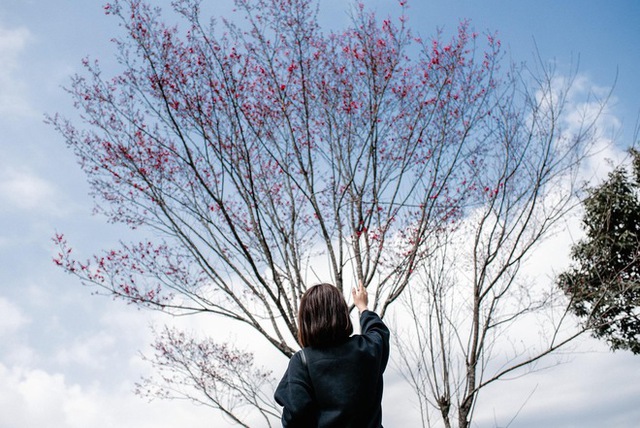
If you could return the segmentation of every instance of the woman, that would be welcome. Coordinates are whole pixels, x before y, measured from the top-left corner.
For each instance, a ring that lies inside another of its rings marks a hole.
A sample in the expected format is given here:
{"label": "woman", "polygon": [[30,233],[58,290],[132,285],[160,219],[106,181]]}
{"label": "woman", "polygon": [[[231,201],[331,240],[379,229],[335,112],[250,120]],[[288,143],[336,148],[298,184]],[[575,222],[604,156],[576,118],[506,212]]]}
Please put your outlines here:
{"label": "woman", "polygon": [[302,297],[298,315],[299,341],[303,348],[294,355],[275,393],[276,402],[283,406],[282,425],[286,428],[327,428],[331,427],[342,428],[355,427],[382,428],[381,404],[383,389],[383,374],[389,357],[389,331],[377,314],[368,310],[368,294],[362,285],[352,291],[354,302],[360,313],[361,335],[351,336],[353,330],[347,304],[342,294],[335,286],[328,284],[319,284],[308,289]]}

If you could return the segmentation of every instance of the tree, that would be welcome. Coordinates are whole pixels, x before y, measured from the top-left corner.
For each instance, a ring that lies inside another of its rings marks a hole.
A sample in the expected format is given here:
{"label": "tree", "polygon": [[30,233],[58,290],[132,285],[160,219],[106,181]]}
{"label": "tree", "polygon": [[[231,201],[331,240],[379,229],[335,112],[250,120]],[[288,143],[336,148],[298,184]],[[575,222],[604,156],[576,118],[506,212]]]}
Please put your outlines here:
{"label": "tree", "polygon": [[571,299],[571,309],[588,326],[592,327],[593,336],[606,340],[613,350],[626,349],[636,354],[640,354],[640,203],[638,191],[640,187],[640,152],[631,149],[633,174],[629,174],[626,168],[619,167],[612,171],[604,182],[590,189],[584,204],[583,226],[585,231],[585,237],[572,247],[573,266],[558,277],[558,284]]}
{"label": "tree", "polygon": [[[300,296],[313,281],[330,280],[342,290],[361,280],[370,292],[372,307],[382,315],[397,301],[434,253],[434,237],[454,229],[460,220],[474,213],[478,204],[493,201],[484,223],[490,229],[497,207],[517,205],[532,178],[544,190],[579,161],[590,138],[581,133],[575,141],[567,135],[545,131],[543,125],[559,125],[558,111],[542,108],[521,95],[526,86],[511,69],[502,74],[500,43],[491,35],[479,36],[464,21],[449,42],[440,33],[430,40],[419,39],[407,28],[404,1],[400,1],[401,18],[379,20],[361,4],[354,8],[352,24],[342,32],[324,34],[317,24],[318,2],[307,0],[235,0],[244,21],[203,22],[198,0],[179,0],[172,3],[180,24],[168,25],[162,11],[140,0],[115,0],[104,8],[121,23],[125,35],[115,40],[121,72],[107,78],[96,61],[84,59],[85,73],[74,77],[68,90],[83,118],[80,125],[56,114],[49,119],[76,155],[93,191],[97,210],[113,222],[148,231],[153,239],[122,245],[81,262],[62,233],[54,238],[60,249],[55,262],[96,290],[140,306],[176,315],[207,314],[253,328],[270,345],[289,358],[297,348],[296,310]],[[140,392],[170,397],[185,397],[213,406],[241,425],[248,426],[247,408],[253,408],[270,424],[277,410],[268,399],[269,373],[254,366],[251,354],[209,341],[196,341],[170,329],[159,335],[152,362],[164,374],[141,385]],[[507,266],[505,276],[521,259],[515,256]],[[517,127],[532,121],[530,134]],[[478,387],[469,383],[472,397]],[[542,78],[540,86],[554,82]],[[531,205],[540,199],[534,192]]]}
{"label": "tree", "polygon": [[[528,259],[545,239],[557,232],[559,223],[579,205],[581,189],[577,182],[583,161],[597,138],[595,125],[606,100],[596,101],[594,115],[584,115],[578,123],[570,124],[563,117],[571,107],[572,79],[560,78],[551,66],[542,68],[542,73],[530,74],[524,68],[512,76],[519,80],[511,83],[518,91],[503,99],[492,115],[490,144],[483,155],[482,164],[473,180],[473,185],[483,190],[473,206],[455,227],[431,235],[426,245],[434,249],[428,261],[422,264],[403,297],[409,321],[405,325],[405,335],[400,337],[397,351],[401,357],[399,367],[414,390],[419,402],[423,426],[470,427],[479,395],[483,390],[508,376],[532,370],[539,360],[566,345],[588,330],[589,326],[577,326],[572,318],[567,316],[571,307],[554,289],[537,283],[524,272]],[[525,342],[520,336],[524,334],[530,337],[533,331],[538,331],[539,343]]]}

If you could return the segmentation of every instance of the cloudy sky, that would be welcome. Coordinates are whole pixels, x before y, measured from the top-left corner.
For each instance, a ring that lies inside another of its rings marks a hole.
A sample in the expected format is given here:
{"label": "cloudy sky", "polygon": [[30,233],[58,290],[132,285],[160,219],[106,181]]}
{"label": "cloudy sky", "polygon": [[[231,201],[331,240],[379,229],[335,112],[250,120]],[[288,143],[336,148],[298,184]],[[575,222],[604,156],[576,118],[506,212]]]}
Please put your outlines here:
{"label": "cloudy sky", "polygon": [[[148,402],[133,395],[134,382],[148,369],[138,356],[152,339],[148,326],[168,320],[96,295],[53,266],[52,235],[63,231],[86,254],[127,238],[128,230],[106,224],[103,218],[92,216],[92,202],[84,178],[60,136],[43,123],[43,114],[58,112],[73,116],[70,99],[61,88],[80,67],[80,60],[87,55],[99,59],[108,67],[115,51],[108,39],[120,33],[114,19],[103,15],[101,0],[0,0],[0,410],[0,428],[156,427],[224,427],[214,414],[185,402]],[[615,144],[607,151],[614,157],[631,143],[640,110],[640,2],[632,0],[609,2],[590,0],[481,0],[413,0],[409,15],[412,27],[424,36],[432,35],[439,26],[452,30],[460,19],[469,18],[476,29],[497,31],[514,61],[531,61],[536,47],[542,60],[555,59],[562,72],[579,63],[580,84],[601,90],[615,86],[605,123],[616,126],[606,132]],[[512,420],[513,427],[632,427],[640,425],[640,359],[624,352],[612,354],[594,340],[583,340],[563,359],[565,363],[520,379],[500,383],[485,392],[478,411],[477,426],[506,426]],[[411,426],[417,414],[396,373],[390,369],[385,400],[386,426]],[[341,0],[324,0],[321,20],[334,26],[347,19]],[[569,239],[563,239],[549,249],[559,260],[567,257]],[[210,0],[218,14],[230,13],[230,0]],[[211,327],[210,320],[180,321],[195,329]],[[379,0],[372,3],[385,15],[396,2]],[[278,375],[286,362],[266,358]]]}

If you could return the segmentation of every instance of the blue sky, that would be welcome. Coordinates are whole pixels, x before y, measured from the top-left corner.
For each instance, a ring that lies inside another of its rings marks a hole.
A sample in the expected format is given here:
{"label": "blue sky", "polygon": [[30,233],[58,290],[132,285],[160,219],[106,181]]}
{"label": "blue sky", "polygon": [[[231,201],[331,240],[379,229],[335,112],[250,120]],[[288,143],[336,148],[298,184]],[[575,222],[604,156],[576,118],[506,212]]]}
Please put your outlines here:
{"label": "blue sky", "polygon": [[[148,403],[132,394],[133,384],[147,369],[137,354],[152,340],[148,326],[167,319],[103,298],[92,296],[90,291],[52,265],[54,249],[50,239],[56,231],[63,231],[87,254],[115,243],[119,238],[129,239],[127,230],[105,224],[104,219],[91,215],[92,201],[82,173],[59,135],[43,123],[43,113],[59,112],[74,116],[70,99],[61,88],[80,67],[80,60],[88,55],[109,65],[115,51],[108,40],[119,32],[115,20],[104,15],[101,1],[73,0],[1,0],[0,5],[0,344],[0,428],[31,427],[131,427],[220,426],[210,412],[183,402]],[[640,109],[640,2],[634,0],[607,2],[590,0],[536,1],[413,0],[409,13],[411,27],[426,37],[438,28],[454,29],[460,19],[469,18],[476,29],[496,31],[514,61],[532,61],[535,43],[543,60],[556,60],[560,71],[565,73],[579,59],[581,83],[596,88],[610,88],[616,80],[606,123],[616,126],[609,131],[615,143],[608,153],[614,156],[632,141]],[[563,364],[511,382],[500,382],[481,399],[477,426],[505,426],[522,409],[511,426],[596,427],[606,426],[631,427],[640,422],[640,374],[638,358],[623,352],[612,354],[594,340],[581,341]],[[399,377],[390,371],[385,399],[385,418],[387,426],[412,426],[413,404],[405,398]],[[323,1],[321,22],[336,26],[347,19],[341,0]],[[382,14],[393,13],[395,1],[370,1]],[[189,320],[188,327],[217,330],[210,320]],[[217,14],[230,12],[229,0],[209,4]],[[277,377],[285,362],[264,355],[264,361],[273,365]],[[566,239],[552,249],[565,258],[569,243]]]}

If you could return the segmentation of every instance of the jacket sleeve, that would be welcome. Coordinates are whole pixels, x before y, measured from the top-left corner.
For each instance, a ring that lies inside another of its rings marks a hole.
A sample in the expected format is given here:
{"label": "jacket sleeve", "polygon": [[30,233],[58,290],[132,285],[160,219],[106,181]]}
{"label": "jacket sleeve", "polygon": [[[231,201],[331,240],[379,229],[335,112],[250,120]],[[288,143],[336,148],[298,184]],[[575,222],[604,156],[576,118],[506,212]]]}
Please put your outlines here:
{"label": "jacket sleeve", "polygon": [[373,343],[380,356],[381,365],[382,371],[386,366],[389,355],[389,347],[390,333],[387,327],[378,315],[374,312],[369,310],[364,310],[360,316],[361,332],[369,341]]}
{"label": "jacket sleeve", "polygon": [[307,428],[316,425],[317,414],[315,407],[313,390],[311,385],[307,367],[302,363],[301,350],[291,358],[287,369],[275,392],[275,399],[278,404],[283,406],[282,421],[283,428]]}

